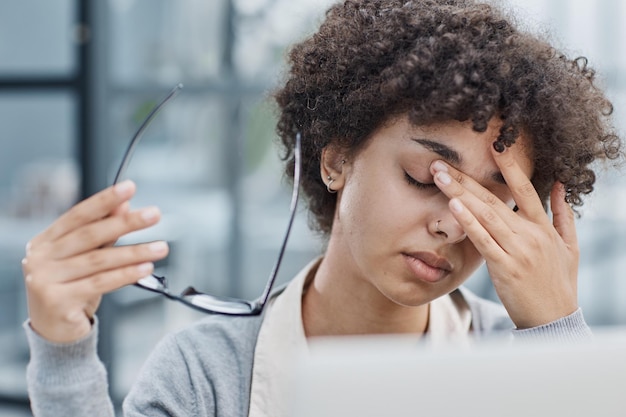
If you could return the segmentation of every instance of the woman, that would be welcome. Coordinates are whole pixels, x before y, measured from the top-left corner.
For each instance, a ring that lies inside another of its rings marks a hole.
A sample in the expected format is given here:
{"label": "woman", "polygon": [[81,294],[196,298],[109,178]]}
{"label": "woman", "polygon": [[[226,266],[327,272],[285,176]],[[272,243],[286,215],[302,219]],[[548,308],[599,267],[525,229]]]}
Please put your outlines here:
{"label": "woman", "polygon": [[[517,338],[550,338],[575,342],[591,335],[576,301],[578,252],[572,205],[581,206],[583,195],[592,192],[595,176],[589,165],[598,159],[620,157],[620,143],[609,122],[612,105],[594,83],[594,74],[584,59],[570,60],[537,38],[519,31],[496,9],[468,0],[349,0],[331,8],[318,32],[291,49],[288,79],[275,96],[280,110],[278,131],[287,152],[287,173],[292,176],[294,137],[299,131],[303,138],[303,186],[314,227],[328,239],[324,256],[311,262],[284,288],[277,291],[261,317],[211,316],[161,342],[148,361],[125,403],[125,415],[204,416],[276,416],[288,413],[282,389],[289,377],[289,357],[306,349],[308,336],[402,333],[434,339],[484,334],[507,329]],[[108,245],[127,233],[155,225],[160,217],[156,207],[130,211],[127,204],[134,192],[134,184],[126,182],[103,191],[78,204],[29,243],[24,264],[31,318],[25,326],[33,353],[27,376],[35,415],[112,415],[104,370],[96,355],[97,322],[94,316],[101,295],[137,281],[152,271],[152,262],[168,255],[163,241],[121,248]],[[485,261],[504,308],[476,297],[460,285]],[[552,219],[545,213],[549,203]]]}

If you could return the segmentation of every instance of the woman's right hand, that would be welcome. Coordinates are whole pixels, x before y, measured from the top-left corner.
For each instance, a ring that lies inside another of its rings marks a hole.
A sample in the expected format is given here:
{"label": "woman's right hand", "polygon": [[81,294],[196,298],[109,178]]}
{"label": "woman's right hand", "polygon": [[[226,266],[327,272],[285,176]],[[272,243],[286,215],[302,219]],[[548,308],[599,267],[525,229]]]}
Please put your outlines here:
{"label": "woman's right hand", "polygon": [[77,204],[60,217],[45,230],[30,241],[26,247],[26,256],[22,261],[27,293],[30,325],[34,331],[49,341],[57,343],[69,343],[81,339],[90,332],[94,314],[100,303],[102,295],[138,281],[153,271],[153,262],[167,256],[168,248],[166,242],[158,242],[116,247],[112,246],[120,237],[128,233],[155,225],[160,220],[160,211],[154,206],[130,212],[129,200],[135,194],[135,185],[130,181],[125,181],[102,191]]}

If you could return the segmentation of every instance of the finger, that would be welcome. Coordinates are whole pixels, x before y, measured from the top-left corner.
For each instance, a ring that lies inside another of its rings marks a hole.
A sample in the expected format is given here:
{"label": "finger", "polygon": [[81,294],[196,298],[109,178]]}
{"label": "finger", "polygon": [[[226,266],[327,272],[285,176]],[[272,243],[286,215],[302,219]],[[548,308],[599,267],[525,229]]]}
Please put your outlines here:
{"label": "finger", "polygon": [[65,235],[58,239],[52,244],[42,245],[40,251],[40,255],[49,259],[58,260],[78,255],[101,247],[107,242],[116,241],[123,235],[152,226],[158,222],[160,218],[160,213],[157,207],[148,207],[143,209],[128,213],[122,216],[118,216],[108,217],[96,222],[85,225]]}
{"label": "finger", "polygon": [[453,187],[446,191],[451,199],[455,197],[463,199],[464,195],[476,197],[485,204],[490,207],[502,217],[505,222],[511,222],[511,214],[513,203],[509,204],[505,201],[506,197],[510,197],[510,193],[507,186],[503,184],[497,184],[495,180],[492,190],[486,188],[471,177],[442,161],[438,160],[431,164],[430,169],[439,188],[443,191],[442,185],[445,185],[445,177],[437,173],[446,173],[452,178],[453,183],[457,183],[463,188]]}
{"label": "finger", "polygon": [[[482,228],[497,244],[508,252],[514,248],[517,242],[514,231],[510,225],[504,220],[500,214],[504,211],[508,217],[512,212],[505,204],[487,190],[483,189],[479,190],[488,193],[488,197],[480,198],[453,179],[447,172],[440,171],[435,174],[434,178],[435,182],[444,194],[452,200],[458,200],[471,215],[473,220],[477,220]],[[477,227],[477,225],[470,223],[473,227]]]}
{"label": "finger", "polygon": [[154,265],[149,262],[138,265],[128,266],[105,272],[99,273],[84,279],[74,281],[68,285],[72,285],[72,291],[78,296],[88,299],[108,293],[119,289],[125,286],[133,284],[152,273],[154,269]]}
{"label": "finger", "polygon": [[435,177],[438,172],[446,172],[452,177],[454,181],[462,185],[466,190],[475,195],[482,201],[497,210],[505,212],[511,211],[513,204],[508,204],[502,199],[509,194],[508,189],[505,184],[496,184],[494,179],[493,191],[485,187],[473,178],[453,167],[441,160],[436,160],[430,167],[431,172]]}
{"label": "finger", "polygon": [[565,200],[565,189],[563,184],[557,181],[552,187],[550,200],[552,213],[553,213],[553,225],[565,243],[572,247],[578,247],[577,236],[575,225],[574,213],[571,207]]}
{"label": "finger", "polygon": [[53,263],[50,266],[46,271],[46,279],[56,282],[68,282],[97,274],[102,272],[121,268],[126,266],[137,265],[147,262],[154,262],[167,256],[168,252],[168,246],[166,242],[162,241],[126,246],[110,247],[96,250],[67,259]]}
{"label": "finger", "polygon": [[123,215],[129,212],[130,210],[130,203],[129,201],[125,201],[121,204],[110,213],[110,216],[114,216]]}
{"label": "finger", "polygon": [[502,248],[493,238],[471,212],[466,208],[461,200],[454,198],[449,201],[449,207],[454,217],[464,230],[467,236],[472,242],[476,248],[483,256],[486,260],[497,261],[503,258],[506,254]]}
{"label": "finger", "polygon": [[[125,214],[129,212],[130,210],[130,203],[129,201],[125,201],[119,206],[111,213],[111,216],[120,216]],[[113,246],[116,242],[118,240],[114,240],[101,245],[104,247],[109,247]]]}
{"label": "finger", "polygon": [[115,210],[122,203],[130,199],[134,195],[136,188],[132,181],[125,181],[101,191],[86,199],[74,206],[60,217],[40,234],[31,240],[30,246],[35,247],[43,242],[51,242],[80,227],[105,217]]}
{"label": "finger", "polygon": [[491,151],[497,165],[500,169],[503,176],[516,204],[519,208],[519,212],[524,214],[528,217],[537,220],[548,220],[540,198],[534,186],[527,175],[523,170],[515,157],[515,153],[507,148],[501,153],[497,152],[493,147]]}

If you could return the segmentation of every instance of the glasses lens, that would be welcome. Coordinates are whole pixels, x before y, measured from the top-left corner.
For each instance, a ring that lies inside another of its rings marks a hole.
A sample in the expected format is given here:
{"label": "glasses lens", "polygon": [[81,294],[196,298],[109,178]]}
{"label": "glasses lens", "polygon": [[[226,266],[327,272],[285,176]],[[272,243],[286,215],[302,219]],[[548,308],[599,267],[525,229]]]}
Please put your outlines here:
{"label": "glasses lens", "polygon": [[259,313],[260,309],[254,304],[248,301],[223,297],[219,297],[210,295],[196,291],[193,287],[188,287],[181,295],[182,300],[189,305],[204,311],[210,311],[216,313],[232,315],[247,315]]}
{"label": "glasses lens", "polygon": [[165,277],[161,277],[154,275],[150,275],[139,280],[136,285],[142,288],[153,291],[163,293],[167,292],[167,283]]}

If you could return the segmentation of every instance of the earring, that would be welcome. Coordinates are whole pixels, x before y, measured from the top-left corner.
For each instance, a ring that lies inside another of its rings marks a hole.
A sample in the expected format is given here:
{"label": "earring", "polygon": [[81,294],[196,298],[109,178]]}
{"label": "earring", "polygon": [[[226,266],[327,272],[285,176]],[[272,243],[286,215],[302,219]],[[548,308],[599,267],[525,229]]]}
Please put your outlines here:
{"label": "earring", "polygon": [[336,190],[331,189],[331,184],[335,181],[329,174],[327,177],[328,183],[326,186],[328,192],[332,194],[336,193],[338,191]]}

